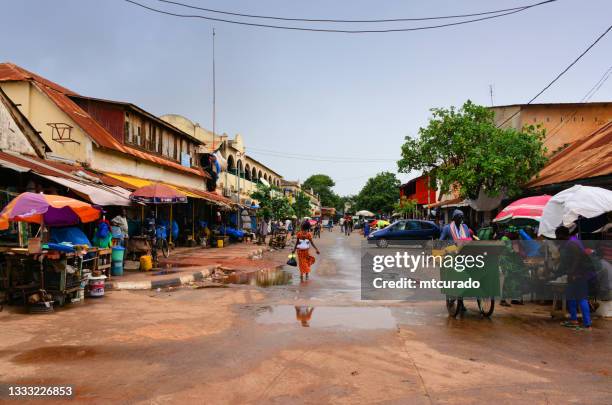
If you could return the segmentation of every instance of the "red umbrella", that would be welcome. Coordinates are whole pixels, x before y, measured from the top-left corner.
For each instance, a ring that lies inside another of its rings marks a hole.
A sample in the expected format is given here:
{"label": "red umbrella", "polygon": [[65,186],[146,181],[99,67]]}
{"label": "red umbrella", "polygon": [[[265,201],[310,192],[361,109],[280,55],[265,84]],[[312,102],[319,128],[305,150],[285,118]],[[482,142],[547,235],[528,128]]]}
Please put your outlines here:
{"label": "red umbrella", "polygon": [[131,195],[130,198],[134,201],[152,204],[181,203],[187,203],[187,196],[183,193],[172,187],[159,183],[153,183],[135,190]]}
{"label": "red umbrella", "polygon": [[513,219],[530,219],[538,221],[540,220],[545,204],[553,197],[549,195],[540,195],[542,196],[529,197],[517,200],[506,207],[496,216],[493,222],[498,222],[507,221]]}

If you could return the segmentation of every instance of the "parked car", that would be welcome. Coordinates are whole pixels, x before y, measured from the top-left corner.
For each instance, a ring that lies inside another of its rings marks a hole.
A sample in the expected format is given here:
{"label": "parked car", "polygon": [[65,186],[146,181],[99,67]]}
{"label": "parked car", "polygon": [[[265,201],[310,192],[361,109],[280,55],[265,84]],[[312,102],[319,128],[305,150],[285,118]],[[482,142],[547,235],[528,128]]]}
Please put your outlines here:
{"label": "parked car", "polygon": [[440,235],[440,228],[434,223],[430,221],[408,219],[410,220],[399,220],[384,228],[371,233],[368,238],[368,243],[375,243],[379,248],[384,248],[392,244],[400,244],[404,241],[417,240],[425,240],[438,239]]}

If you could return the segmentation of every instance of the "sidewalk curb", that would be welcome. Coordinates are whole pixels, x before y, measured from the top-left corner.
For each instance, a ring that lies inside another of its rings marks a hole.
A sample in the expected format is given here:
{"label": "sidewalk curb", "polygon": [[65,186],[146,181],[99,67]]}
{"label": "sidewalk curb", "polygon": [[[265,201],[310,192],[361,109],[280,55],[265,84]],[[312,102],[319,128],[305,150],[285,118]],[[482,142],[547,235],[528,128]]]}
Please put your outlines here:
{"label": "sidewalk curb", "polygon": [[[188,284],[194,281],[200,281],[210,276],[215,269],[219,269],[221,267],[219,264],[209,265],[209,266],[203,270],[169,279],[156,280],[130,281],[114,281],[112,280],[105,283],[105,288],[108,290],[148,290],[160,288],[175,287]],[[261,247],[256,249],[249,251],[246,257],[250,259],[259,256],[263,256],[265,252],[271,251],[266,247]]]}
{"label": "sidewalk curb", "polygon": [[178,277],[168,279],[147,281],[110,281],[105,284],[105,288],[111,290],[147,290],[170,287],[176,287],[190,283],[194,281],[199,281],[210,276],[213,271],[219,267],[218,265],[213,265],[200,271]]}

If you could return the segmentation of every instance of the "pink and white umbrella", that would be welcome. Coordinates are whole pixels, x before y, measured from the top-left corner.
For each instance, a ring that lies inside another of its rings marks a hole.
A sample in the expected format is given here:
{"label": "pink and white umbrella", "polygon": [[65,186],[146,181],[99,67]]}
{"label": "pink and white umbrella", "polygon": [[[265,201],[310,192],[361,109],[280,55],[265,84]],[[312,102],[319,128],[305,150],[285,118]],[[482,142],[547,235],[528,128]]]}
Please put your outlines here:
{"label": "pink and white umbrella", "polygon": [[520,199],[512,203],[505,208],[494,218],[493,222],[498,222],[507,221],[513,219],[530,219],[538,221],[540,220],[544,207],[553,196],[547,195],[540,195],[542,196],[537,196]]}

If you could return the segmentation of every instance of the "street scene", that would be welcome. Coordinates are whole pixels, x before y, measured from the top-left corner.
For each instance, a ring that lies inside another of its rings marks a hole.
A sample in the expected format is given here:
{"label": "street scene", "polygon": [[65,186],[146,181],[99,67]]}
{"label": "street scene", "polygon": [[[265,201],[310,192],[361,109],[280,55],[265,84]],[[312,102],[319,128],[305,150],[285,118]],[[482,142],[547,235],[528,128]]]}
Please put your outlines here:
{"label": "street scene", "polygon": [[0,403],[187,404],[446,404],[455,403],[612,404],[612,86],[610,4],[603,0],[586,3],[562,0],[521,3],[498,1],[403,3],[338,2],[113,0],[107,1],[5,1],[0,35],[7,40],[0,52]]}

